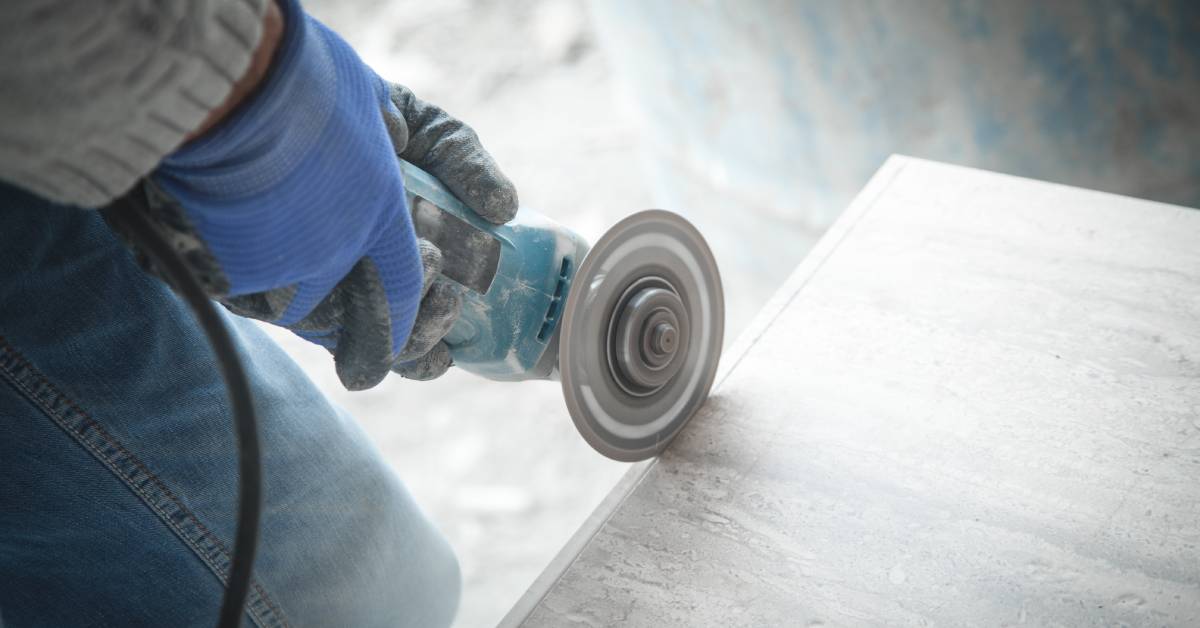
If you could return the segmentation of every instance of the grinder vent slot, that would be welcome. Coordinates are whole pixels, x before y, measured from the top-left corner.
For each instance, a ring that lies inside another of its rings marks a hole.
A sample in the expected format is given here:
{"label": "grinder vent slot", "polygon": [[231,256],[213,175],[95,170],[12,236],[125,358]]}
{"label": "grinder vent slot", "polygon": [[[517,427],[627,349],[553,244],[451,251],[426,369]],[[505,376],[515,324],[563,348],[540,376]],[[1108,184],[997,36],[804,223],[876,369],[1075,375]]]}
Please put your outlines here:
{"label": "grinder vent slot", "polygon": [[549,336],[554,328],[558,318],[566,289],[567,280],[570,272],[570,258],[564,257],[561,262],[559,275],[556,284],[554,293],[546,312],[543,323],[537,335],[537,339],[544,342]]}

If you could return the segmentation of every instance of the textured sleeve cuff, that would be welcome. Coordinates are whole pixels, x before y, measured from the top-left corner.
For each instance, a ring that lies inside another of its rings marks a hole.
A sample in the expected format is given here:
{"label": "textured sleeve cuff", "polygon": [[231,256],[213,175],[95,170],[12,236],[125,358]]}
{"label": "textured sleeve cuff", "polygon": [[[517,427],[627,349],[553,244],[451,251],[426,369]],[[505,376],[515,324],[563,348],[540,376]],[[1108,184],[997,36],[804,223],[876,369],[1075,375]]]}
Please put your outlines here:
{"label": "textured sleeve cuff", "polygon": [[219,206],[239,198],[248,198],[278,185],[312,149],[335,110],[338,75],[324,40],[313,32],[313,26],[295,0],[280,1],[285,23],[284,35],[265,79],[241,105],[216,127],[167,156],[155,176],[169,189],[182,193],[196,202],[193,209],[203,208],[210,200]]}
{"label": "textured sleeve cuff", "polygon": [[0,177],[57,203],[98,208],[124,193],[149,172],[227,98],[236,81],[244,74],[261,37],[264,12],[269,0],[219,0],[211,3],[179,0],[148,3],[134,0],[101,3],[90,0],[68,0],[54,4],[30,3],[0,23],[0,57],[5,58],[5,96],[0,102]]}

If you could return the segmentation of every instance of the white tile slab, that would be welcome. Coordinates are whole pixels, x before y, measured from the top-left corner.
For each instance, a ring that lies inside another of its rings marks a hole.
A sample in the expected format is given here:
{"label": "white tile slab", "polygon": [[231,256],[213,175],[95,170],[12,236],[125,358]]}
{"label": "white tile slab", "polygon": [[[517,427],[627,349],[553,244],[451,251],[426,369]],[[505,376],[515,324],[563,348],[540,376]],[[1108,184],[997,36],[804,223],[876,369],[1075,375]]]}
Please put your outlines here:
{"label": "white tile slab", "polygon": [[527,626],[1105,625],[1200,625],[1200,211],[923,161],[899,157],[889,160],[727,356],[711,400],[661,459],[636,466],[505,621]]}

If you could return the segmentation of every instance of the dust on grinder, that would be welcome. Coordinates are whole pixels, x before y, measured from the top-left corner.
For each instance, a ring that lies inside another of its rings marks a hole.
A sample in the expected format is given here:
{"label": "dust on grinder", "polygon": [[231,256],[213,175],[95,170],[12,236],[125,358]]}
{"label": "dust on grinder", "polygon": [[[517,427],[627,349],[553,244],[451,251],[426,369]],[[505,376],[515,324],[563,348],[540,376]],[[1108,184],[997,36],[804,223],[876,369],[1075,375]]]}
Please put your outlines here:
{"label": "dust on grinder", "polygon": [[704,402],[713,384],[722,347],[724,327],[724,296],[718,269],[708,245],[698,230],[680,215],[661,210],[648,210],[628,216],[603,235],[588,252],[574,279],[563,314],[559,348],[559,374],[566,404],[578,430],[594,450],[619,461],[637,461],[660,454]]}

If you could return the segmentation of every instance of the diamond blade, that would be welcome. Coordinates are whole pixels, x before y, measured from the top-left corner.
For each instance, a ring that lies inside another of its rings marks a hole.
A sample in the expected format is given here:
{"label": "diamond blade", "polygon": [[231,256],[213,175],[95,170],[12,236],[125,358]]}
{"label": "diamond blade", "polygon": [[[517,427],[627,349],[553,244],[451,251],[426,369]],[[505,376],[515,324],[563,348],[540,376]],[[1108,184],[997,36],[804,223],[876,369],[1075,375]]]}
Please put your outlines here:
{"label": "diamond blade", "polygon": [[694,226],[677,214],[661,210],[648,210],[629,216],[610,229],[589,251],[576,275],[566,302],[560,333],[559,368],[565,400],[576,427],[591,446],[604,455],[620,461],[637,461],[659,454],[704,402],[713,383],[723,341],[724,303],[719,272],[709,247]]}

